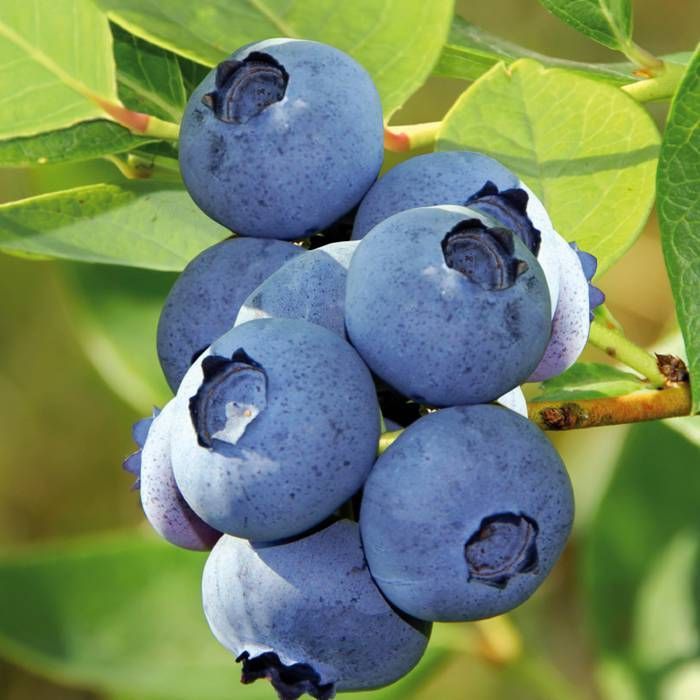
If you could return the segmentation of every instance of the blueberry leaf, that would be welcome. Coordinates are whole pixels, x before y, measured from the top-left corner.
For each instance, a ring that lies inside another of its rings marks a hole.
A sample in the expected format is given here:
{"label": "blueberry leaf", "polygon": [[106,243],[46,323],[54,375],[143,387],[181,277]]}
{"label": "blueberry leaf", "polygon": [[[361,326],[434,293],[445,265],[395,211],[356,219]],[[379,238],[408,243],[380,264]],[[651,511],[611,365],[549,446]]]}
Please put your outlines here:
{"label": "blueberry leaf", "polygon": [[453,0],[405,0],[399,5],[389,0],[364,0],[341,3],[331,0],[311,0],[303,4],[303,9],[282,0],[273,0],[262,3],[239,0],[207,6],[206,11],[188,0],[173,0],[165,4],[156,0],[98,0],[98,4],[112,20],[134,34],[197,62],[213,66],[242,45],[271,37],[282,36],[323,41],[349,53],[369,71],[376,83],[381,96],[386,120],[425,81],[438,57],[447,34],[452,14]]}
{"label": "blueberry leaf", "polygon": [[540,0],[541,4],[553,14],[580,32],[592,39],[612,49],[623,50],[631,40],[632,26],[632,9],[630,0]]}
{"label": "blueberry leaf", "polygon": [[73,126],[36,135],[9,139],[0,141],[0,167],[28,167],[46,164],[83,161],[107,155],[125,152],[152,142],[151,138],[135,135],[125,128],[111,121],[98,119],[82,122]]}
{"label": "blueberry leaf", "polygon": [[[239,684],[239,672],[232,658],[211,636],[201,609],[201,573],[206,555],[182,550],[132,532],[124,535],[89,539],[2,556],[0,566],[0,653],[17,663],[64,682],[123,697],[180,700],[229,700]],[[254,700],[269,698],[270,689],[264,685],[250,688],[245,697]]]}
{"label": "blueberry leaf", "polygon": [[0,251],[13,254],[41,256],[142,267],[160,270],[180,270],[200,251],[229,235],[228,231],[205,216],[196,206],[182,186],[135,180],[116,184],[96,184],[29,198],[0,206]]}
{"label": "blueberry leaf", "polygon": [[[499,61],[509,64],[520,58],[531,58],[548,67],[564,68],[587,77],[618,85],[634,82],[637,78],[633,74],[636,66],[630,62],[604,63],[594,63],[580,62],[546,56],[498,37],[466,21],[458,16],[454,17],[449,35],[438,62],[433,71],[435,75],[474,81]],[[667,61],[684,65],[688,62],[692,54],[688,51],[662,57]]]}
{"label": "blueberry leaf", "polygon": [[140,39],[125,31],[114,24],[112,30],[114,41],[114,55],[116,63],[120,97],[130,109],[150,114],[166,120],[179,122],[187,99],[179,62],[175,55]]}
{"label": "blueberry leaf", "polygon": [[[3,3],[3,11],[0,20],[0,67],[3,73],[3,103],[0,112],[0,140],[64,128],[86,120],[103,116],[103,111],[91,97],[117,102],[117,90],[112,49],[112,39],[106,17],[92,3],[85,0],[57,0],[49,4],[32,5],[22,2]],[[21,99],[12,99],[14,95],[21,95]]]}
{"label": "blueberry leaf", "polygon": [[601,657],[600,676],[605,697],[693,697],[696,692],[670,693],[671,686],[687,687],[700,656],[700,607],[697,587],[700,580],[700,522],[697,509],[697,494],[700,490],[700,447],[690,443],[661,423],[657,422],[632,427],[613,476],[592,523],[583,554],[583,581],[590,612],[591,628]]}
{"label": "blueberry leaf", "polygon": [[648,385],[643,382],[634,375],[606,364],[578,362],[561,374],[540,384],[541,392],[531,400],[535,402],[560,401],[572,401],[597,398],[622,396],[639,390],[648,389]]}
{"label": "blueberry leaf", "polygon": [[[664,255],[674,297],[678,318],[685,342],[691,379],[700,377],[700,249],[700,48],[690,64],[672,103],[662,145],[657,176],[659,221]],[[693,390],[693,412],[700,412],[700,380],[690,384]]]}
{"label": "blueberry leaf", "polygon": [[641,231],[654,201],[654,178],[659,142],[658,130],[646,111],[621,91],[610,85],[574,74],[567,70],[546,68],[531,59],[521,59],[509,66],[497,64],[468,88],[449,111],[438,134],[438,150],[468,149],[485,152],[514,170],[544,202],[558,232],[598,258],[600,274],[608,268],[629,248]]}

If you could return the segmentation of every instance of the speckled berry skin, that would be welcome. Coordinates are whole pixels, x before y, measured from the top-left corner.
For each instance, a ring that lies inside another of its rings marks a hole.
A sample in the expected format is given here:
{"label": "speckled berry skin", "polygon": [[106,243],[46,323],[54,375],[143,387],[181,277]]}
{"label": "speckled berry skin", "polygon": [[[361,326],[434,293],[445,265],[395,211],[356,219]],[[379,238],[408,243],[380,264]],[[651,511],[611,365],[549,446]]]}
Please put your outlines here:
{"label": "speckled berry skin", "polygon": [[144,513],[150,524],[159,535],[174,545],[191,550],[210,550],[222,534],[202,521],[189,507],[182,496],[174,479],[170,457],[170,434],[175,400],[171,400],[154,419],[148,431],[140,456],[140,495]]}
{"label": "speckled berry skin", "polygon": [[[361,487],[375,459],[380,427],[380,414],[372,377],[355,350],[330,330],[304,321],[284,319],[259,319],[234,328],[217,340],[187,373],[178,391],[171,450],[175,480],[188,503],[201,518],[221,532],[260,541],[271,541],[300,534],[324,520]],[[226,362],[242,350],[250,364],[240,363],[241,371],[232,366],[230,380],[244,383],[226,385]],[[204,380],[203,369],[210,363],[222,363],[225,374]],[[204,435],[211,424],[227,433]],[[209,421],[202,428],[197,415]],[[224,429],[224,408],[228,421]],[[196,397],[207,399],[200,405]],[[195,415],[193,405],[201,406]],[[237,409],[238,418],[230,418]]]}
{"label": "speckled berry skin", "polygon": [[536,259],[516,236],[504,231],[514,247],[514,256],[528,267],[508,288],[488,290],[447,265],[443,245],[446,235],[465,222],[475,221],[486,227],[496,225],[492,219],[469,209],[445,206],[420,208],[401,212],[378,224],[361,242],[354,255],[348,272],[346,306],[346,326],[349,338],[371,369],[393,388],[415,401],[436,406],[459,405],[492,401],[522,383],[537,365],[545,349],[551,331],[549,295],[544,275]]}
{"label": "speckled berry skin", "polygon": [[491,405],[452,407],[423,417],[407,428],[378,460],[365,486],[360,522],[363,545],[373,577],[388,599],[402,611],[421,619],[437,621],[473,620],[493,616],[515,608],[534,593],[561,554],[571,528],[574,508],[570,481],[560,458],[546,437],[536,426],[513,411]]}
{"label": "speckled berry skin", "polygon": [[353,254],[359,242],[355,241],[343,241],[322,246],[290,261],[273,274],[248,296],[238,314],[235,325],[259,318],[297,318],[323,326],[345,338],[345,316],[344,309],[347,271]]}
{"label": "speckled berry skin", "polygon": [[225,240],[205,250],[190,262],[175,282],[169,293],[160,316],[157,332],[157,351],[162,368],[171,390],[176,391],[185,373],[192,363],[196,355],[207,347],[217,338],[231,328],[242,303],[255,288],[286,262],[304,252],[302,248],[283,241],[246,238],[235,238]]}
{"label": "speckled berry skin", "polygon": [[271,652],[279,656],[280,665],[305,664],[309,675],[317,674],[316,682],[308,686],[286,687],[277,681],[276,686],[281,698],[296,698],[305,690],[317,698],[332,698],[335,692],[375,688],[390,684],[409,672],[421,658],[428,641],[430,625],[400,616],[388,605],[371,579],[362,552],[357,524],[342,520],[304,538],[280,544],[258,545],[224,535],[209,556],[203,574],[203,600],[205,614],[215,638],[238,658],[246,652],[252,657]]}
{"label": "speckled berry skin", "polygon": [[514,173],[494,159],[483,154],[469,151],[448,151],[426,154],[407,159],[390,170],[375,183],[363,199],[356,216],[352,236],[354,240],[363,238],[374,226],[395,213],[411,208],[441,205],[458,205],[463,206],[489,182],[494,183],[500,191],[515,188],[523,189],[528,195],[527,215],[540,232],[541,242],[537,258],[545,274],[550,291],[550,300],[552,312],[558,296],[559,270],[555,238],[559,236],[552,227],[546,212],[534,195]]}
{"label": "speckled berry skin", "polygon": [[[185,186],[198,206],[213,219],[242,236],[268,237],[289,240],[303,238],[330,225],[356,205],[376,178],[383,160],[383,125],[380,98],[368,73],[350,56],[328,45],[311,41],[277,38],[250,44],[238,50],[228,60],[230,65],[261,55],[281,67],[288,79],[286,86],[280,86],[281,98],[266,105],[256,114],[247,113],[242,121],[224,121],[202,100],[226,87],[217,85],[217,69],[213,70],[191,95],[181,124],[179,146],[179,162]],[[245,85],[237,92],[222,95],[221,101],[227,103],[245,100]]]}

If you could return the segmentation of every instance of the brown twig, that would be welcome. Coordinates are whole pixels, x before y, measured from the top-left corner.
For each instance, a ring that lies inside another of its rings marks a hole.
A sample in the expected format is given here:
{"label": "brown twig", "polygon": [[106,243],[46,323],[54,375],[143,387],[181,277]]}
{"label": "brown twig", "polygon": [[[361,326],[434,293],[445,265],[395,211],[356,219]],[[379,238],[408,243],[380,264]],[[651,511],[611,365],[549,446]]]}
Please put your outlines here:
{"label": "brown twig", "polygon": [[631,423],[690,415],[691,399],[689,384],[681,383],[664,389],[639,391],[619,397],[590,399],[577,401],[533,402],[528,404],[529,418],[544,430],[568,430]]}

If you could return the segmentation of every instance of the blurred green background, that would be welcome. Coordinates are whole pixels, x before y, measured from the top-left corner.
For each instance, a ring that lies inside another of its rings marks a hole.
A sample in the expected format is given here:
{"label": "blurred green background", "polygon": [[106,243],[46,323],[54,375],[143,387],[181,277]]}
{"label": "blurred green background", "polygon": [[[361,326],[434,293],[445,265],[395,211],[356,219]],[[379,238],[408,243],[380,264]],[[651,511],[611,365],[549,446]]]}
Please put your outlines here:
{"label": "blurred green background", "polygon": [[[429,698],[661,698],[676,700],[700,698],[698,537],[700,533],[699,430],[684,418],[685,436],[665,425],[608,428],[553,436],[572,474],[577,500],[576,530],[566,554],[542,590],[511,617],[482,625],[460,626],[436,633],[436,647],[448,649],[431,660],[437,671],[404,688],[402,697]],[[155,320],[173,275],[0,257],[0,548],[16,552],[28,545],[135,528],[148,537],[136,494],[119,465],[132,448],[129,427],[152,404],[162,401],[166,389],[155,373]],[[674,312],[662,257],[655,216],[627,256],[599,281],[612,309],[632,339],[661,351],[671,349],[663,337],[673,330]],[[615,54],[588,40],[545,12],[535,0],[497,0],[487,3],[458,1],[458,12],[472,23],[538,52],[583,61],[619,60]],[[691,49],[699,38],[700,4],[695,0],[637,0],[635,4],[635,41],[657,54]],[[39,674],[0,659],[0,697],[9,700],[72,700],[103,697],[98,691],[74,687],[75,678],[23,658],[21,663]],[[0,202],[101,179],[115,182],[122,176],[107,162],[0,172]],[[466,85],[458,81],[434,78],[392,119],[396,123],[438,120]],[[95,317],[113,319],[130,346],[128,357],[119,356]],[[191,611],[178,623],[178,608],[168,607],[167,590],[160,591],[160,610],[174,630],[186,629]],[[235,685],[222,692],[222,697],[243,698],[261,695]],[[54,620],[57,638],[67,645],[77,641]],[[86,304],[84,291],[92,279],[101,291]],[[661,127],[666,107],[651,106]],[[606,361],[602,354],[590,350],[585,359]],[[4,586],[0,575],[0,597],[12,594]]]}

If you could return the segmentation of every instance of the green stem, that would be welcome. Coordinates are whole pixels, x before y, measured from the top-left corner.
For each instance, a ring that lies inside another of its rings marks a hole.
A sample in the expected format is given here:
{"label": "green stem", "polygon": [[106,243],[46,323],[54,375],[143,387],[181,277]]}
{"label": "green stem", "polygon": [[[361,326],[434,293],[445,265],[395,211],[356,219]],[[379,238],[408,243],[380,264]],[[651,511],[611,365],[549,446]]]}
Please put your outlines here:
{"label": "green stem", "polygon": [[152,179],[164,182],[181,182],[181,176],[177,162],[168,158],[150,156],[146,157],[131,152],[125,161],[115,155],[107,155],[102,158],[116,166],[126,179]]}
{"label": "green stem", "polygon": [[590,344],[602,350],[607,354],[640,373],[651,385],[660,389],[666,385],[666,379],[659,369],[656,358],[643,349],[632,342],[619,332],[608,327],[598,320],[594,320],[591,325],[589,340]]}
{"label": "green stem", "polygon": [[150,115],[146,127],[144,134],[165,140],[178,140],[179,136],[179,124],[162,120]]}
{"label": "green stem", "polygon": [[437,138],[437,134],[442,122],[438,121],[436,122],[423,123],[397,126],[386,126],[384,133],[384,146],[386,150],[396,152],[406,152],[433,145]]}
{"label": "green stem", "polygon": [[398,437],[404,430],[396,430],[398,431],[383,432],[380,437],[378,449],[378,454],[382,454]]}
{"label": "green stem", "polygon": [[648,72],[653,75],[656,75],[658,71],[662,70],[664,66],[664,62],[653,54],[632,41],[630,41],[623,47],[623,52],[629,60]]}
{"label": "green stem", "polygon": [[685,67],[679,64],[668,62],[663,63],[663,68],[655,72],[653,76],[624,86],[620,88],[638,102],[650,102],[655,101],[668,100],[672,98],[685,72]]}

